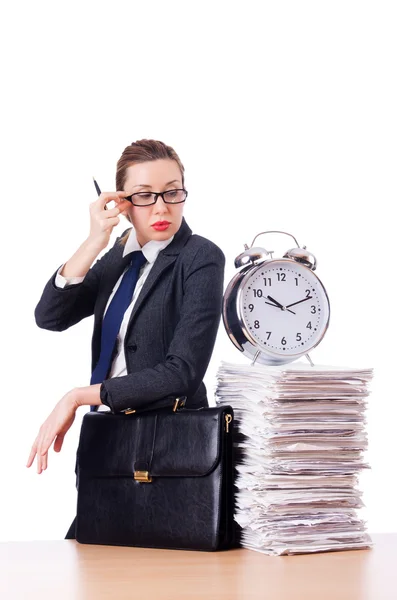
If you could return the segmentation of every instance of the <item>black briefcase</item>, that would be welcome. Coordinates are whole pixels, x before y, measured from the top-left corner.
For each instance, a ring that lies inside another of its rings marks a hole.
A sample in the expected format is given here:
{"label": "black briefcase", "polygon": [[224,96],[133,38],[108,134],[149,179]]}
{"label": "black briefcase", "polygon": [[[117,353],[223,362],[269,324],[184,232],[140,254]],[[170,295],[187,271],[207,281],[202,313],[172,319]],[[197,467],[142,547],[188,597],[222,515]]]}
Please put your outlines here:
{"label": "black briefcase", "polygon": [[231,406],[206,407],[194,409],[178,408],[178,401],[174,407],[128,413],[88,412],[83,417],[76,459],[77,491],[76,541],[80,543],[212,551],[235,547],[234,497],[233,424],[234,413]]}

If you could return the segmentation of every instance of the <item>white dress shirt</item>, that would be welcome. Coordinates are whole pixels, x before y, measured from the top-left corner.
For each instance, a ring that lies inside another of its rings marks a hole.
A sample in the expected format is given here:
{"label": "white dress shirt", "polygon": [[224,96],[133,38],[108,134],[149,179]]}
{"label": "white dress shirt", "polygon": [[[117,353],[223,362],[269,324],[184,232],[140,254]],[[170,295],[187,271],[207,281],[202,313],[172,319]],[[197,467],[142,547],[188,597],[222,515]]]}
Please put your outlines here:
{"label": "white dress shirt", "polygon": [[[123,257],[132,252],[141,249],[147,261],[141,268],[131,302],[124,315],[117,338],[118,351],[113,361],[109,377],[119,377],[127,374],[126,364],[124,350],[124,340],[127,327],[132,310],[147,277],[160,251],[170,244],[175,236],[163,241],[151,240],[141,247],[136,238],[136,232],[133,227],[124,248]],[[56,286],[61,288],[82,282],[85,277],[65,277],[59,274],[65,263],[58,269],[55,280]],[[128,265],[116,283],[106,305],[104,315],[115,293],[121,282],[123,276],[128,267]]]}

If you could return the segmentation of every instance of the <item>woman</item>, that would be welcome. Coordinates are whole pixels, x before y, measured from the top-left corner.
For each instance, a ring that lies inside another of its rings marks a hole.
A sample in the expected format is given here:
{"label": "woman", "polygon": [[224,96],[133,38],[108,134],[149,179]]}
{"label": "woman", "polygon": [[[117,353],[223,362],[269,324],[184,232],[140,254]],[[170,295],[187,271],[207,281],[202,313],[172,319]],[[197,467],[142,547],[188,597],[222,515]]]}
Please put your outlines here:
{"label": "woman", "polygon": [[[182,215],[187,193],[184,187],[184,168],[176,152],[169,146],[157,140],[140,140],[126,147],[117,164],[116,192],[102,193],[90,206],[90,234],[72,257],[55,271],[47,283],[35,311],[36,324],[41,328],[62,332],[86,317],[94,315],[91,385],[70,390],[57,404],[40,429],[28,458],[27,467],[31,466],[37,455],[37,473],[47,469],[49,448],[54,441],[54,451],[60,452],[65,434],[74,421],[77,408],[82,405],[107,406],[115,413],[144,407],[150,403],[170,395],[186,395],[186,407],[207,407],[208,401],[203,379],[213,351],[221,314],[225,258],[221,249],[211,241],[192,232]],[[90,266],[109,241],[112,230],[120,221],[120,215],[124,215],[132,225],[94,265]],[[133,269],[131,256],[141,261],[134,266],[136,273],[128,284],[133,297],[126,296],[126,282]],[[65,537],[74,539],[74,521]],[[107,211],[105,205],[114,200],[117,206]],[[121,310],[119,295],[123,296],[126,308]],[[112,339],[116,327],[117,339]]]}

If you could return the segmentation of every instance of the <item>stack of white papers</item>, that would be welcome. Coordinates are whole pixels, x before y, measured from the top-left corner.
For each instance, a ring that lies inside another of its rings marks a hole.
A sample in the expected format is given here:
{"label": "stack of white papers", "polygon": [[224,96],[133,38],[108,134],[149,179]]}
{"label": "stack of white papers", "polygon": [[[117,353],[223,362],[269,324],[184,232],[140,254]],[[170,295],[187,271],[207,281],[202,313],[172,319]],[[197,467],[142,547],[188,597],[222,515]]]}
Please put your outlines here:
{"label": "stack of white papers", "polygon": [[372,546],[371,539],[365,530],[365,522],[358,517],[357,510],[364,506],[358,486],[358,476],[362,469],[369,468],[362,456],[367,447],[365,408],[374,369],[360,369],[325,366],[312,366],[301,363],[277,366],[233,364],[222,361],[218,370],[215,394],[216,404],[229,404],[234,408],[235,434],[234,442],[236,474],[235,519],[241,527],[241,546],[273,555],[365,548]]}

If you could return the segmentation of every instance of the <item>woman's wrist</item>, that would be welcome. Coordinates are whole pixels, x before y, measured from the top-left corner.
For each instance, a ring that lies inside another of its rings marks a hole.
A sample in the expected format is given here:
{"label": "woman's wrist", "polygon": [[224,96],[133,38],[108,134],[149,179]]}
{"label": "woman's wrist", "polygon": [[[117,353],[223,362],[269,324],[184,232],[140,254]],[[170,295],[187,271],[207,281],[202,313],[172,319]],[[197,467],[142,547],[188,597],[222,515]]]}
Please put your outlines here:
{"label": "woman's wrist", "polygon": [[96,384],[82,387],[78,387],[73,390],[73,399],[77,407],[85,405],[102,405],[100,397],[100,390],[101,384],[100,383]]}
{"label": "woman's wrist", "polygon": [[103,245],[103,241],[88,237],[84,241],[82,245],[87,252],[98,255],[100,252],[106,248],[108,244]]}
{"label": "woman's wrist", "polygon": [[61,275],[65,277],[85,277],[91,266],[100,253],[106,246],[105,246],[94,239],[87,238],[80,246],[71,258],[64,264]]}

